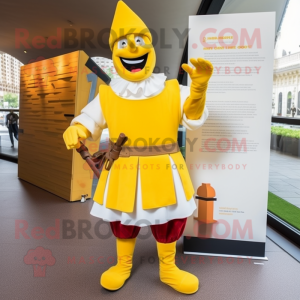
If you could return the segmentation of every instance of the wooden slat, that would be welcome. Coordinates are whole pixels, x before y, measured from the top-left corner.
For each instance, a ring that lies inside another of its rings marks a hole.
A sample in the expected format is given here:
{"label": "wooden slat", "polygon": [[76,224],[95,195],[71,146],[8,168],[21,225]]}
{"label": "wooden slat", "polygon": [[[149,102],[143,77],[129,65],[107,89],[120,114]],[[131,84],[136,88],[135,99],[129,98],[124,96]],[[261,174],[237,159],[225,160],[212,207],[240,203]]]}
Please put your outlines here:
{"label": "wooden slat", "polygon": [[[91,84],[87,79],[87,73],[93,73],[85,67],[88,56],[82,51],[76,51],[68,54],[37,62],[21,67],[20,90],[20,127],[23,131],[19,132],[19,177],[67,200],[71,201],[80,200],[82,194],[90,194],[92,183],[92,174],[86,164],[75,150],[68,151],[63,140],[63,133],[69,125],[74,116],[78,115],[83,107],[87,104]],[[97,92],[100,85],[105,83],[98,79]],[[85,71],[80,73],[78,70]]]}
{"label": "wooden slat", "polygon": [[70,120],[63,115],[66,114],[74,114],[76,86],[77,73],[79,53],[78,51],[69,54],[37,62],[21,67],[20,114],[20,127],[25,132],[19,134],[19,176],[23,179],[50,191],[70,201],[72,170],[72,159],[73,153],[67,151],[62,138],[63,133],[69,124]]}

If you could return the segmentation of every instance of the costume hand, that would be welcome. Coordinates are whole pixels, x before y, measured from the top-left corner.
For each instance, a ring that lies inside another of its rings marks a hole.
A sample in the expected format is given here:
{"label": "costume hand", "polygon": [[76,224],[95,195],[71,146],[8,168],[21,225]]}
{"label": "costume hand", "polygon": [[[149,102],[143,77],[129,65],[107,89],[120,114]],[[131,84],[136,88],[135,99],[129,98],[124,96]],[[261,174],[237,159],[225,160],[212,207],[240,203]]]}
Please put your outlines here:
{"label": "costume hand", "polygon": [[83,125],[79,124],[74,124],[76,125],[69,126],[64,133],[63,136],[64,141],[68,150],[74,148],[78,148],[81,146],[80,145],[79,141],[87,138],[92,135],[90,133]]}
{"label": "costume hand", "polygon": [[211,63],[207,60],[201,58],[195,59],[193,58],[189,61],[194,65],[195,69],[186,64],[183,64],[182,67],[189,75],[192,81],[190,88],[190,95],[184,103],[183,110],[187,118],[191,120],[196,120],[200,119],[204,111],[205,107],[206,95],[206,91],[208,84],[208,82],[213,72],[213,67]]}
{"label": "costume hand", "polygon": [[191,79],[191,90],[190,97],[193,99],[200,99],[204,90],[206,90],[208,83],[209,80],[213,72],[213,66],[210,61],[200,58],[197,59],[191,58],[190,61],[193,64],[194,68],[189,66],[188,64],[183,64],[182,67],[189,75]]}

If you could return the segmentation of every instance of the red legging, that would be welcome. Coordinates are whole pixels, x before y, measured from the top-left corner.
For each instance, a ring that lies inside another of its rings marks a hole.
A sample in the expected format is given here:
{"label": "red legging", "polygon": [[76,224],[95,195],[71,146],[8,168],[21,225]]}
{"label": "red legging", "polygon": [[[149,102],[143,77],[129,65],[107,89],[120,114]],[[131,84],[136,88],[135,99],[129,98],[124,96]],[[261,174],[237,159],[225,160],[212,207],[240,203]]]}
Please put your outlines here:
{"label": "red legging", "polygon": [[[164,243],[171,243],[177,241],[181,236],[184,230],[186,224],[187,218],[181,219],[173,219],[166,223],[162,224],[154,225],[150,225],[152,233],[155,238],[157,242]],[[139,232],[141,227],[130,225],[123,225],[119,220],[114,222],[110,222],[111,228],[114,235],[118,238],[125,239],[136,238]]]}

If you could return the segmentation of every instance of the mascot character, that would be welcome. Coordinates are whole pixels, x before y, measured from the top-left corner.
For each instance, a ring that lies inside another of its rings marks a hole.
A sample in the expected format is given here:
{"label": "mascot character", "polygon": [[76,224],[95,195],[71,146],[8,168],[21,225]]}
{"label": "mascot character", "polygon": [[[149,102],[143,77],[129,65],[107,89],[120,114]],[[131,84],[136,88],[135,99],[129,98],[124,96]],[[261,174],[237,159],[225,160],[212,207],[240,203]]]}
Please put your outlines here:
{"label": "mascot character", "polygon": [[181,124],[189,130],[194,130],[202,126],[208,116],[208,111],[205,105],[207,85],[213,71],[213,66],[209,61],[199,58],[190,60],[193,67],[183,63],[182,67],[191,77],[191,87],[180,86],[177,80],[166,80],[165,74],[153,74],[156,62],[156,54],[153,46],[151,33],[145,24],[123,1],[119,1],[116,8],[109,39],[113,63],[120,77],[112,80],[110,86],[101,85],[97,97],[84,108],[79,116],[75,117],[63,137],[68,149],[77,148],[79,140],[87,139],[98,140],[103,129],[108,128],[110,140],[116,140],[122,131],[129,138],[124,147],[128,150],[116,160],[109,171],[103,168],[94,196],[94,203],[90,214],[110,223],[112,231],[115,236],[118,260],[117,264],[102,274],[99,282],[105,289],[114,291],[120,289],[131,274],[133,255],[137,236],[142,226],[150,226],[156,240],[159,259],[159,274],[161,281],[181,293],[192,294],[198,290],[199,282],[197,277],[175,266],[176,243],[183,233],[187,218],[196,210],[193,186],[183,157],[177,143],[178,126]]}

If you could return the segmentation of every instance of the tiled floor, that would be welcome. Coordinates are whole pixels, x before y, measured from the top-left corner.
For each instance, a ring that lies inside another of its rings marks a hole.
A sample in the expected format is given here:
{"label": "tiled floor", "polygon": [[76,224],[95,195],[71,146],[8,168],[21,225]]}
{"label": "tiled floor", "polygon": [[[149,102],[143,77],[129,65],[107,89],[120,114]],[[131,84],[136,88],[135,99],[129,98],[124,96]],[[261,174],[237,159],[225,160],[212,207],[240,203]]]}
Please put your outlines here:
{"label": "tiled floor", "polygon": [[300,208],[300,157],[289,156],[273,150],[271,150],[270,168],[269,183],[269,191]]}
{"label": "tiled floor", "polygon": [[[268,261],[243,260],[187,255],[182,254],[182,238],[177,242],[177,263],[179,267],[196,275],[200,280],[200,290],[194,295],[182,295],[160,282],[158,261],[155,241],[147,228],[143,228],[139,234],[133,260],[133,271],[131,277],[121,290],[113,293],[103,289],[99,284],[100,275],[116,261],[116,242],[108,224],[90,215],[92,201],[71,203],[17,178],[17,164],[0,160],[0,264],[1,268],[0,287],[0,299],[44,300],[53,299],[75,300],[80,299],[141,299],[149,300],[164,299],[247,300],[300,300],[299,276],[300,272],[300,264],[269,239],[266,239],[266,254]],[[53,261],[42,268],[32,261],[24,261],[28,254],[38,249],[47,250]],[[91,237],[86,235],[86,231],[79,228],[86,228]]]}

